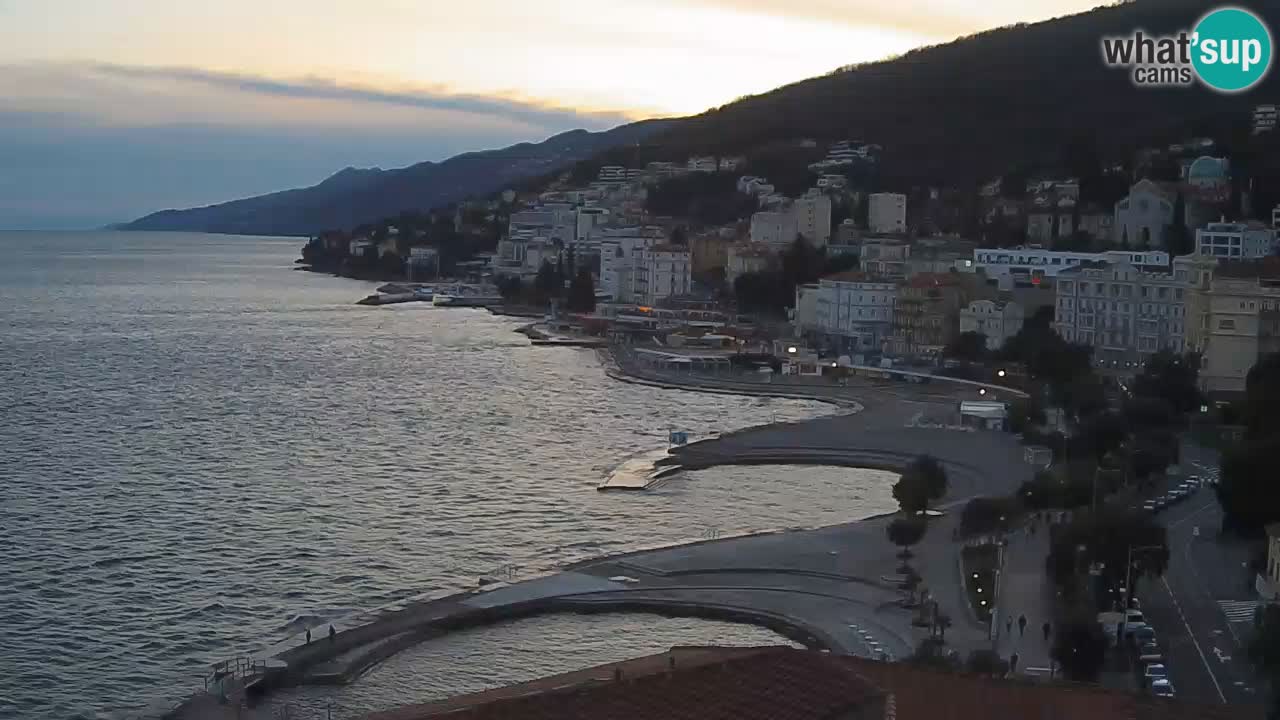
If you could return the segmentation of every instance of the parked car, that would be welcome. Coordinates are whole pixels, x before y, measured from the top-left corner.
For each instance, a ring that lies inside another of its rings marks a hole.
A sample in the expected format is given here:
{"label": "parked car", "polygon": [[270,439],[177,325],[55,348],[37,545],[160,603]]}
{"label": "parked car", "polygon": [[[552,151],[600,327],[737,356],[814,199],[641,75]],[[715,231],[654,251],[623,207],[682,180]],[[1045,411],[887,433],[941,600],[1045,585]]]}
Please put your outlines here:
{"label": "parked car", "polygon": [[1171,698],[1175,697],[1175,692],[1173,687],[1167,679],[1158,679],[1151,682],[1151,691],[1154,696]]}
{"label": "parked car", "polygon": [[1159,504],[1155,501],[1148,501],[1143,503],[1142,509],[1146,512],[1154,514],[1161,508]]}
{"label": "parked car", "polygon": [[1163,656],[1158,643],[1148,641],[1143,643],[1139,646],[1138,653],[1138,658],[1140,662],[1151,664],[1152,663],[1163,663]]}
{"label": "parked car", "polygon": [[1167,680],[1168,676],[1167,669],[1165,665],[1158,663],[1146,665],[1143,673],[1145,681],[1150,684],[1157,680]]}
{"label": "parked car", "polygon": [[1157,642],[1155,631],[1148,625],[1143,624],[1128,635],[1135,646],[1141,646],[1142,643],[1149,642]]}

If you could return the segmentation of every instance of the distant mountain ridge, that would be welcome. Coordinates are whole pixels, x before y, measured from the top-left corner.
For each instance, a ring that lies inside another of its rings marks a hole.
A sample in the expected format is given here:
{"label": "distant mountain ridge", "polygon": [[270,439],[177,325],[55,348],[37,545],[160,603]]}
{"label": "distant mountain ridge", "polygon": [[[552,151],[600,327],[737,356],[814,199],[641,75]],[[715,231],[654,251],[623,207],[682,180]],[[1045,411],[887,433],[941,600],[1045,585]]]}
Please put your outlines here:
{"label": "distant mountain ridge", "polygon": [[670,126],[671,120],[655,120],[632,123],[602,132],[575,130],[556,135],[540,143],[521,143],[502,149],[461,154],[440,162],[426,162],[392,170],[345,168],[314,186],[289,190],[187,210],[164,210],[116,227],[125,230],[159,230],[261,235],[309,235],[332,229],[347,229],[398,214],[406,210],[424,210],[472,196],[489,194],[530,178],[556,172],[607,149],[639,143]]}
{"label": "distant mountain ridge", "polygon": [[[125,228],[261,234],[308,234],[327,229],[347,228],[414,209],[419,210],[518,184],[533,185],[572,164],[576,179],[584,181],[604,164],[636,165],[651,160],[681,161],[693,155],[743,154],[804,139],[828,142],[850,138],[881,145],[882,188],[946,185],[969,186],[1015,170],[1055,165],[1069,170],[1084,149],[1107,158],[1124,157],[1140,144],[1181,141],[1190,133],[1228,139],[1248,135],[1248,119],[1254,104],[1280,102],[1280,72],[1275,67],[1257,87],[1238,95],[1221,95],[1202,87],[1134,88],[1127,70],[1108,68],[1102,60],[1101,38],[1128,35],[1139,29],[1158,36],[1188,29],[1206,12],[1223,4],[1215,0],[1131,0],[1052,20],[1001,28],[910,52],[895,58],[847,68],[742,99],[693,117],[628,124],[604,133],[569,132],[535,145],[525,144],[390,171],[346,169],[316,186],[185,211],[163,211],[131,223]],[[1255,11],[1271,27],[1280,29],[1280,1],[1238,0],[1231,4]],[[511,153],[529,153],[527,159],[509,160]]]}

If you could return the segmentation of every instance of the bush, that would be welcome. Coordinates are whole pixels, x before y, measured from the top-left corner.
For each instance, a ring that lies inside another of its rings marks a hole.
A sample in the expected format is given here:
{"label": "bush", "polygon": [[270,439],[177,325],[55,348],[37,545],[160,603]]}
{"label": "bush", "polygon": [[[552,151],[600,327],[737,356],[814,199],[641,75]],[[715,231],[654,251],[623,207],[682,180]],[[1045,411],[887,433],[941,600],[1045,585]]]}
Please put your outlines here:
{"label": "bush", "polygon": [[1022,507],[1017,498],[997,498],[981,497],[970,500],[963,509],[960,521],[960,533],[964,536],[984,535],[1005,531],[1022,515]]}

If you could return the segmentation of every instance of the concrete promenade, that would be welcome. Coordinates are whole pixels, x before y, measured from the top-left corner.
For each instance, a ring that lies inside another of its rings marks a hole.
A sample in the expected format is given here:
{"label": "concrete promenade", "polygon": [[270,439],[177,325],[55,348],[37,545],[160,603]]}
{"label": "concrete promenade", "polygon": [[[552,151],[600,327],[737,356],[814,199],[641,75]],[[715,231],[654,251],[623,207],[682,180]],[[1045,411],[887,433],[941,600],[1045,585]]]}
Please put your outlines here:
{"label": "concrete promenade", "polygon": [[[411,599],[340,623],[331,642],[319,627],[310,646],[295,638],[263,654],[288,665],[271,684],[341,683],[405,647],[458,629],[547,612],[641,611],[722,618],[765,625],[808,645],[843,653],[899,659],[909,654],[929,630],[912,625],[913,611],[901,606],[906,594],[896,587],[900,561],[884,533],[890,518],[880,517],[820,529],[761,534],[625,554],[581,563],[545,577],[448,596]],[[848,465],[898,469],[923,452],[938,458],[948,470],[952,487],[941,508],[952,511],[977,494],[1006,494],[1033,474],[1022,460],[1022,448],[1010,434],[949,428],[957,399],[927,385],[863,382],[830,390],[862,408],[861,412],[749,429],[676,449],[671,455],[684,467],[780,462]],[[934,601],[954,621],[946,636],[948,645],[962,654],[991,645],[988,628],[976,622],[965,598],[959,566],[959,545],[953,538],[958,512],[934,518],[912,561]],[[203,701],[173,715],[182,718],[237,717],[230,706]]]}

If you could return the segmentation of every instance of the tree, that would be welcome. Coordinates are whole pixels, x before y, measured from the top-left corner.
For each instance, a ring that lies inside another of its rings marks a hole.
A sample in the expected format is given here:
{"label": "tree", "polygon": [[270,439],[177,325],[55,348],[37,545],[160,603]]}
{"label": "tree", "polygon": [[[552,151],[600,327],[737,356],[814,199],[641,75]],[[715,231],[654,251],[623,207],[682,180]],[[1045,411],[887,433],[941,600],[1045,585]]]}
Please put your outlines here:
{"label": "tree", "polygon": [[972,362],[981,362],[987,354],[986,344],[988,340],[984,334],[977,332],[964,332],[956,336],[944,349],[944,356]]}
{"label": "tree", "polygon": [[910,548],[922,540],[927,530],[927,521],[918,514],[906,517],[894,518],[886,527],[886,534],[890,542],[902,548],[901,555],[905,559],[911,556]]}
{"label": "tree", "polygon": [[911,514],[923,512],[931,501],[935,501],[945,496],[948,482],[945,470],[937,460],[927,455],[923,455],[918,457],[909,464],[893,487],[893,495],[904,512]]}
{"label": "tree", "polygon": [[[1148,514],[1103,508],[1097,514],[1079,510],[1070,524],[1058,527],[1050,542],[1050,552],[1046,559],[1046,572],[1066,596],[1073,596],[1078,586],[1077,579],[1092,565],[1097,567],[1105,587],[1117,588],[1131,581],[1135,586],[1141,577],[1164,575],[1169,559],[1166,528]],[[1130,553],[1131,548],[1145,548],[1140,552]],[[1130,560],[1134,563],[1131,569],[1127,569]]]}
{"label": "tree", "polygon": [[981,497],[971,499],[965,506],[961,514],[960,531],[964,536],[986,535],[1007,530],[1009,526],[1021,513],[1021,509],[1016,498],[1000,497]]}
{"label": "tree", "polygon": [[1280,353],[1271,353],[1260,358],[1246,376],[1246,396],[1243,411],[1243,419],[1251,439],[1258,440],[1280,433]]}
{"label": "tree", "polygon": [[1275,483],[1275,463],[1280,454],[1280,435],[1272,435],[1260,440],[1250,436],[1239,446],[1226,453],[1222,465],[1220,481],[1214,488],[1223,513],[1223,528],[1248,537],[1260,536],[1266,525],[1280,520],[1280,484]]}
{"label": "tree", "polygon": [[1058,662],[1067,678],[1074,681],[1093,682],[1097,680],[1102,668],[1108,643],[1108,639],[1100,624],[1086,612],[1080,612],[1057,624],[1057,629],[1050,656]]}
{"label": "tree", "polygon": [[559,273],[554,265],[548,260],[544,259],[535,278],[535,290],[541,302],[545,302],[550,299],[559,297],[563,289],[563,282]]}
{"label": "tree", "polygon": [[1046,413],[1041,403],[1033,396],[1022,398],[1017,398],[1010,403],[1008,414],[1009,429],[1015,433],[1024,433],[1034,427],[1044,425],[1047,421]]}
{"label": "tree", "polygon": [[1195,251],[1195,243],[1192,234],[1186,224],[1186,203],[1182,192],[1178,192],[1175,199],[1173,222],[1166,227],[1164,236],[1166,249],[1171,257],[1183,256]]}
{"label": "tree", "polygon": [[1166,400],[1179,413],[1197,411],[1203,399],[1198,387],[1199,355],[1194,353],[1180,355],[1166,349],[1149,356],[1141,372],[1133,379],[1132,390],[1135,396]]}
{"label": "tree", "polygon": [[899,504],[900,509],[905,513],[913,515],[923,512],[928,506],[929,493],[924,478],[912,473],[904,472],[895,483],[892,488],[892,495]]}
{"label": "tree", "polygon": [[573,312],[586,313],[595,312],[595,291],[591,273],[586,268],[582,268],[576,274],[570,284],[567,302],[568,309]]}
{"label": "tree", "polygon": [[1260,673],[1269,678],[1272,689],[1272,706],[1270,718],[1280,714],[1280,606],[1272,604],[1262,605],[1258,618],[1257,628],[1247,648],[1248,657]]}

